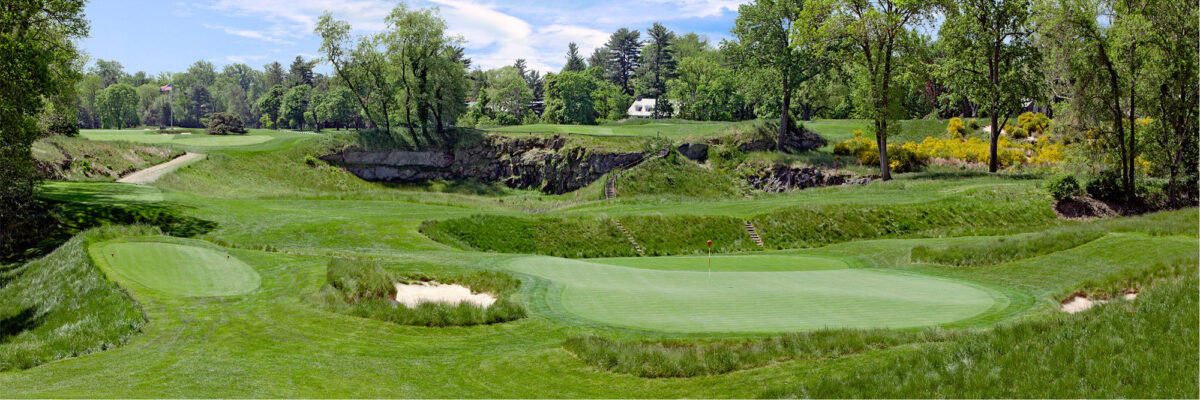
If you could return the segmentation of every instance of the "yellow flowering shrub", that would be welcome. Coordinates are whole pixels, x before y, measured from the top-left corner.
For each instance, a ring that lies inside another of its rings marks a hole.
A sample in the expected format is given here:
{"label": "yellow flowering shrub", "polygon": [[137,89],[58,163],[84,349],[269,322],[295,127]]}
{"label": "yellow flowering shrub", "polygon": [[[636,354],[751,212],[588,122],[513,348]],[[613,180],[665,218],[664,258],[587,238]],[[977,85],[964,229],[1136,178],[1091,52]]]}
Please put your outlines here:
{"label": "yellow flowering shrub", "polygon": [[[921,143],[910,142],[889,145],[889,163],[894,171],[911,171],[923,165],[930,159],[951,159],[974,163],[988,163],[990,159],[990,142],[976,137],[961,139],[926,137]],[[1021,141],[1014,142],[1007,136],[1001,136],[997,143],[998,163],[1004,167],[1025,164],[1056,164],[1065,160],[1066,150],[1064,143],[1054,140],[1050,134],[1044,134],[1032,143]],[[835,153],[841,155],[856,155],[862,165],[874,165],[879,163],[877,143],[864,137],[856,130],[854,138],[835,145]]]}
{"label": "yellow flowering shrub", "polygon": [[963,136],[964,125],[962,119],[957,117],[949,119],[947,127],[947,131],[950,138],[961,139]]}
{"label": "yellow flowering shrub", "polygon": [[1040,135],[1046,131],[1050,124],[1050,120],[1044,113],[1024,112],[1018,116],[1018,125],[1031,135]]}

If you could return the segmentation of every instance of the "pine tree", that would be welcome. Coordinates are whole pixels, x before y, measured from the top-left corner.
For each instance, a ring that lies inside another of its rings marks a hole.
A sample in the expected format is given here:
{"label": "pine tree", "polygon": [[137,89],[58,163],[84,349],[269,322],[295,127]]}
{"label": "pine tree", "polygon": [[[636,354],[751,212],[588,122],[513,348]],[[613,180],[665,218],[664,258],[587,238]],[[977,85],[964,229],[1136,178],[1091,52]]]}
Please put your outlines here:
{"label": "pine tree", "polygon": [[652,118],[658,119],[662,114],[669,116],[673,114],[670,103],[663,98],[666,93],[666,82],[674,77],[677,64],[674,55],[673,43],[676,35],[656,21],[647,33],[650,38],[649,42],[643,52],[639,78],[640,96],[655,99],[655,106]]}
{"label": "pine tree", "polygon": [[622,88],[623,92],[629,95],[633,95],[632,79],[639,65],[640,54],[642,45],[639,31],[622,28],[612,34],[606,46],[610,51],[608,64],[606,70],[606,78]]}
{"label": "pine tree", "polygon": [[573,42],[568,44],[567,61],[562,70],[564,72],[580,72],[587,68],[585,62],[579,53],[577,44]]}

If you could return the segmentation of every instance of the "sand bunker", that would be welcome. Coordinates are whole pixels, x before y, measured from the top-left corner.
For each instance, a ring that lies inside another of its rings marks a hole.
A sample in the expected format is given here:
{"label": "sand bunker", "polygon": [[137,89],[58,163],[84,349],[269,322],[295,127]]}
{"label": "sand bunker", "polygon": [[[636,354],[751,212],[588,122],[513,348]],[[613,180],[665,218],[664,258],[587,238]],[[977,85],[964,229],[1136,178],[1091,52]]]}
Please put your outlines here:
{"label": "sand bunker", "polygon": [[[1061,306],[1062,311],[1072,314],[1087,310],[1097,305],[1106,303],[1109,300],[1095,300],[1089,299],[1083,294],[1076,294],[1076,295],[1063,302]],[[1130,291],[1122,295],[1122,299],[1129,301],[1136,299],[1138,293]]]}
{"label": "sand bunker", "polygon": [[417,284],[396,283],[396,301],[410,308],[416,308],[420,303],[433,302],[442,303],[450,305],[456,305],[466,302],[485,308],[495,303],[496,299],[493,295],[486,293],[472,293],[470,289],[460,285],[442,284],[435,282],[424,282]]}

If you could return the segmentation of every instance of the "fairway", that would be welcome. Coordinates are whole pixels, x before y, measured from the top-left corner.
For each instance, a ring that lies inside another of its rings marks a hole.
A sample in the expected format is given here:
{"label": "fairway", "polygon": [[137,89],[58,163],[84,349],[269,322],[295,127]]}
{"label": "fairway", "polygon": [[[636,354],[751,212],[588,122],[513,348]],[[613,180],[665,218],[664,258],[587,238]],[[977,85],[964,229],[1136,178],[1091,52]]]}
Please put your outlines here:
{"label": "fairway", "polygon": [[509,269],[552,281],[550,295],[545,299],[549,308],[601,324],[619,327],[677,333],[704,333],[727,332],[760,333],[836,328],[904,328],[947,324],[982,314],[1006,299],[1001,295],[975,285],[949,279],[900,272],[850,268],[841,260],[817,256],[714,256],[713,272],[707,272],[705,257],[671,257],[580,261],[546,257],[529,257],[513,260],[507,265]]}
{"label": "fairway", "polygon": [[259,287],[262,278],[249,265],[225,253],[203,247],[151,242],[116,242],[94,246],[92,250],[93,258],[100,259],[116,274],[157,291],[177,296],[228,296],[248,293]]}

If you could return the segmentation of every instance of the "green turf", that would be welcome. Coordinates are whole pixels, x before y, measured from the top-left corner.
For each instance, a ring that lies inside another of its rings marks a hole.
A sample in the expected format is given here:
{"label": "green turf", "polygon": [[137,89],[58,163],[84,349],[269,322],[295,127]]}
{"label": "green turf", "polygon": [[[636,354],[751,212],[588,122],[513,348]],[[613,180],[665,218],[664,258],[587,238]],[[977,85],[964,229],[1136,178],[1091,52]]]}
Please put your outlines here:
{"label": "green turf", "polygon": [[103,260],[102,264],[116,275],[133,281],[159,292],[182,296],[227,296],[247,294],[260,286],[260,277],[253,269],[241,260],[226,253],[208,248],[168,243],[142,242],[118,242],[96,245],[91,252],[93,257]]}
{"label": "green turf", "polygon": [[723,122],[702,122],[678,120],[662,120],[658,121],[635,121],[631,123],[598,125],[573,125],[543,124],[523,125],[504,127],[489,128],[485,130],[511,134],[544,134],[548,133],[557,134],[582,134],[598,136],[612,136],[653,137],[662,136],[674,139],[680,139],[692,136],[701,137],[715,134],[739,123]]}
{"label": "green turf", "polygon": [[615,260],[622,265],[648,265],[651,269],[622,267],[589,262],[543,257],[522,258],[508,263],[507,268],[553,281],[561,291],[546,301],[559,302],[563,311],[605,325],[654,331],[679,332],[733,332],[766,333],[832,328],[906,328],[950,323],[982,314],[1005,300],[1004,296],[978,286],[935,277],[864,269],[831,269],[840,261],[806,257],[794,258],[791,271],[786,268],[785,256],[776,256],[762,267],[754,266],[763,256],[741,259],[735,256],[722,257],[716,272],[708,273],[703,258],[690,257],[662,262],[652,258]]}

